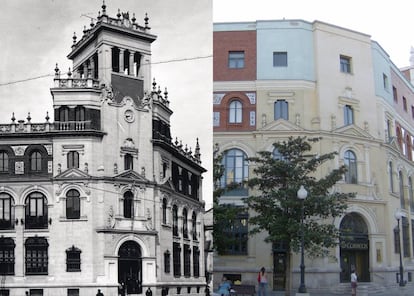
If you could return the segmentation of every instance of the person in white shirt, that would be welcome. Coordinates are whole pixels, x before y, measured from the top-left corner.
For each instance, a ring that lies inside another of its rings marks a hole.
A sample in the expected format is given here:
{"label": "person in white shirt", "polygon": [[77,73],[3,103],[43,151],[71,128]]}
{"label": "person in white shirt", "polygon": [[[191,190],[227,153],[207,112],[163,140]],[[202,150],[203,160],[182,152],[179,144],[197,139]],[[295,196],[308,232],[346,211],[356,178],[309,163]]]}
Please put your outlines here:
{"label": "person in white shirt", "polygon": [[351,274],[351,290],[352,296],[356,296],[357,280],[357,275],[354,269],[353,271],[352,269]]}
{"label": "person in white shirt", "polygon": [[265,269],[266,268],[262,267],[258,275],[258,296],[267,296],[267,285],[268,283],[266,275]]}

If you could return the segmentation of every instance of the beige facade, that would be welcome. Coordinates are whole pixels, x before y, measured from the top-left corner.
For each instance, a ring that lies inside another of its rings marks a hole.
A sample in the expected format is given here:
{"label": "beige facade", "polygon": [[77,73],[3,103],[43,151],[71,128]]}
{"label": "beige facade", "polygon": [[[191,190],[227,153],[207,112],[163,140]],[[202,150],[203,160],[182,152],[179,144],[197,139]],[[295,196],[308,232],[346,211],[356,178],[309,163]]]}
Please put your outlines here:
{"label": "beige facade", "polygon": [[[313,23],[303,22],[311,27],[313,80],[297,78],[260,79],[253,81],[214,81],[214,92],[227,95],[237,91],[254,91],[256,95],[256,130],[252,132],[244,131],[215,131],[214,142],[218,144],[222,152],[226,153],[232,149],[238,149],[248,157],[255,156],[257,151],[273,151],[272,143],[285,140],[291,136],[323,137],[312,149],[315,155],[336,151],[338,155],[319,170],[318,175],[322,176],[331,170],[350,163],[346,158],[351,151],[355,161],[355,182],[343,179],[331,190],[343,192],[356,192],[356,197],[350,201],[345,215],[326,223],[333,223],[339,228],[350,220],[362,227],[361,241],[332,249],[329,258],[305,258],[306,274],[306,286],[310,292],[322,292],[347,293],[349,286],[348,269],[355,267],[360,277],[362,287],[373,295],[377,292],[398,287],[395,276],[399,271],[399,254],[395,247],[395,230],[397,223],[394,213],[401,208],[405,218],[400,223],[403,258],[404,280],[408,280],[407,289],[411,286],[411,274],[414,270],[412,205],[413,188],[410,182],[413,170],[412,149],[412,135],[414,123],[411,111],[414,101],[414,89],[389,59],[388,55],[367,35],[317,21]],[[247,249],[244,254],[216,256],[214,263],[216,285],[223,274],[231,278],[240,278],[243,284],[256,284],[257,273],[262,265],[271,273],[270,287],[273,291],[289,288],[296,291],[300,281],[299,275],[300,255],[294,254],[291,264],[293,270],[289,280],[283,278],[283,271],[277,270],[283,260],[283,252],[263,241],[265,234],[248,237]],[[287,118],[275,119],[275,104],[278,100],[288,104]],[[392,100],[393,86],[407,99],[408,108],[401,108]],[[241,199],[246,196],[222,196],[221,202],[242,205]],[[257,76],[261,78],[260,62],[261,40],[258,36],[257,46],[258,58]],[[214,30],[226,32],[225,25],[217,24]],[[349,64],[349,68],[340,68],[343,57]],[[255,24],[259,36],[262,23],[258,20]],[[253,164],[248,163],[249,176],[253,175]],[[402,137],[398,137],[396,129],[401,124]],[[346,118],[345,108],[352,113],[352,117]],[[287,49],[288,57],[298,58]],[[281,282],[290,283],[290,287],[284,286]]]}

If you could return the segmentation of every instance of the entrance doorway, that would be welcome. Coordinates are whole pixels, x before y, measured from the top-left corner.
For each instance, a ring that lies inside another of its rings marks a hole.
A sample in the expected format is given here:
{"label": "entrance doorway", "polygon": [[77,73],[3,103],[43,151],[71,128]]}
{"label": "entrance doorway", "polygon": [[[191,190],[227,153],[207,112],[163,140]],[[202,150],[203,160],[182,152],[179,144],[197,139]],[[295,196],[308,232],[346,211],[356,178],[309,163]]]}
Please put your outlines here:
{"label": "entrance doorway", "polygon": [[118,254],[118,281],[126,290],[126,294],[142,294],[142,265],[141,248],[136,242],[132,241],[127,241],[121,245]]}
{"label": "entrance doorway", "polygon": [[278,291],[284,291],[286,286],[286,279],[287,257],[287,243],[283,241],[274,242],[272,247],[273,251],[273,290]]}
{"label": "entrance doorway", "polygon": [[342,221],[340,227],[341,234],[340,243],[340,262],[341,266],[340,281],[343,282],[350,282],[350,275],[353,269],[356,271],[358,277],[358,281],[363,282],[370,282],[369,261],[369,246],[368,229],[366,223],[360,215],[356,213],[350,213],[345,216]]}

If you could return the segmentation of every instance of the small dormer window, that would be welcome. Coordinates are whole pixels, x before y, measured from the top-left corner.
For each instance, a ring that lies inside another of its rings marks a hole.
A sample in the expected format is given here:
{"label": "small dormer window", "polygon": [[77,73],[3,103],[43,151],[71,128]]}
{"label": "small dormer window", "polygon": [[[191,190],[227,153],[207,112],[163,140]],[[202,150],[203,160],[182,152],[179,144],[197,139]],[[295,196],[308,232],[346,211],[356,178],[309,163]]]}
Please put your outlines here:
{"label": "small dormer window", "polygon": [[130,154],[125,154],[124,158],[125,166],[125,170],[133,170],[133,156]]}

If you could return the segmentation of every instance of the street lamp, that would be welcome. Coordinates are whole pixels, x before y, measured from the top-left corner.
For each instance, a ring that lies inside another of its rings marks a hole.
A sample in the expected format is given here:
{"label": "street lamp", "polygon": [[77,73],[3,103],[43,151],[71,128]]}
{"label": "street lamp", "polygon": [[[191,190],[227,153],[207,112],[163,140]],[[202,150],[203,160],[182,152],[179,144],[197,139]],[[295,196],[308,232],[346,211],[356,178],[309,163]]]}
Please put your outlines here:
{"label": "street lamp", "polygon": [[297,196],[301,201],[301,265],[300,263],[301,280],[300,285],[298,291],[300,293],[306,293],[305,278],[305,274],[304,253],[304,227],[303,223],[304,217],[304,201],[307,197],[308,193],[304,187],[302,184],[297,192]]}
{"label": "street lamp", "polygon": [[398,242],[399,250],[399,254],[400,264],[399,269],[400,273],[399,286],[405,286],[403,274],[402,254],[401,247],[400,228],[400,220],[403,216],[403,212],[402,214],[401,210],[397,210],[394,215],[397,221]]}

